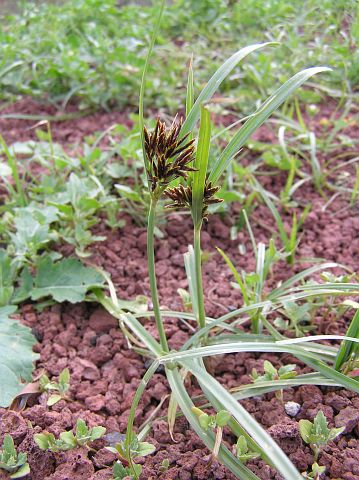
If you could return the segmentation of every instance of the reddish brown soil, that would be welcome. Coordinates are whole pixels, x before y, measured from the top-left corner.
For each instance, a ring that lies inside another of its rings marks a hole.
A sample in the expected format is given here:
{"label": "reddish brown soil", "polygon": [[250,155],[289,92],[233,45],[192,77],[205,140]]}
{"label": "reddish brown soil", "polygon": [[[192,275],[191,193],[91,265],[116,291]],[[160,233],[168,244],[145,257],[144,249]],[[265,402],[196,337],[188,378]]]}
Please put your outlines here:
{"label": "reddish brown soil", "polygon": [[[38,313],[32,303],[22,307],[21,320],[32,328],[38,340],[36,349],[41,355],[34,376],[45,370],[50,377],[56,377],[65,367],[69,367],[71,374],[70,402],[62,401],[49,409],[44,395],[32,400],[22,413],[0,410],[0,442],[7,431],[11,433],[19,449],[28,453],[32,480],[95,480],[110,479],[114,456],[103,448],[107,442],[100,440],[94,445],[96,452],[78,450],[57,454],[41,452],[33,442],[33,433],[45,430],[58,434],[63,430],[72,428],[78,418],[83,418],[91,425],[104,425],[108,432],[124,433],[134,391],[146,369],[148,362],[129,349],[115,319],[96,305],[57,305]],[[325,479],[359,480],[359,396],[343,389],[305,386],[284,391],[284,401],[294,400],[302,406],[296,418],[289,417],[273,394],[242,401],[244,405],[278,442],[300,471],[306,471],[313,461],[311,450],[301,442],[297,421],[302,418],[312,419],[322,409],[331,425],[347,427],[339,438],[324,449],[319,462],[327,467]],[[305,223],[297,258],[321,257],[342,263],[356,270],[359,265],[359,206],[349,208],[347,199],[338,198],[323,211],[326,201],[308,184],[295,195],[300,206],[311,200],[313,207]],[[235,479],[236,478],[218,463],[208,467],[209,453],[191,430],[185,419],[181,418],[176,422],[174,443],[163,420],[154,421],[150,440],[156,447],[156,453],[145,459],[142,479],[183,480]],[[239,292],[230,287],[232,276],[214,247],[219,246],[230,256],[238,268],[253,272],[254,260],[247,232],[241,231],[235,241],[230,240],[231,219],[212,216],[203,233],[202,249],[208,254],[203,267],[207,314],[216,317],[242,304]],[[110,273],[120,298],[133,298],[139,294],[149,295],[146,261],[146,231],[126,217],[126,227],[113,233],[100,222],[96,230],[107,235],[107,241],[94,245],[91,261],[103,267]],[[190,219],[171,213],[164,228],[165,238],[156,247],[158,282],[162,305],[172,309],[182,309],[182,304],[176,288],[187,286],[183,265],[183,255],[192,239]],[[243,354],[226,355],[213,365],[215,376],[229,388],[250,382],[249,374],[254,367],[261,371],[265,358],[278,367],[281,363],[294,363],[290,356]],[[87,118],[52,126],[54,139],[65,142],[73,141],[124,119],[120,114],[98,114]],[[136,420],[137,427],[147,418],[169,391],[164,372],[160,369],[151,381],[141,401]],[[252,223],[256,240],[268,243],[274,224],[265,207],[256,208]],[[179,348],[190,334],[189,326],[177,319],[166,319],[166,331],[172,348]],[[0,129],[9,141],[28,139],[33,131],[24,129],[24,121],[0,121]],[[317,333],[344,333],[350,317],[346,316],[336,321],[323,315],[316,318]],[[269,284],[273,285],[305,267],[305,263],[292,268],[281,262],[275,268]],[[282,478],[260,460],[248,464],[262,480]],[[265,187],[276,192],[283,180],[281,176],[266,177]],[[32,103],[23,103],[14,108],[22,113],[39,113]],[[162,460],[167,458],[170,462],[169,470],[163,474],[159,470]],[[200,394],[198,386],[193,382],[187,385],[192,395]],[[146,327],[156,336],[153,321],[145,320]],[[240,255],[238,248],[239,243],[246,245],[247,255]],[[297,361],[299,372],[310,371]],[[159,415],[166,413],[167,400]],[[290,217],[283,212],[284,217],[289,223]],[[235,439],[227,437],[230,445]]]}

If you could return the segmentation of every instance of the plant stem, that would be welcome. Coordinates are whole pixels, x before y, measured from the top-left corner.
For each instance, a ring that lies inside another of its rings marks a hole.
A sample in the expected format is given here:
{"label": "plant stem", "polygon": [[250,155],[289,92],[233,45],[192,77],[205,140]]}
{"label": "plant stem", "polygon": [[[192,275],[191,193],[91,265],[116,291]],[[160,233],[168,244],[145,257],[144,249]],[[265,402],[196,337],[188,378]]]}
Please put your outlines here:
{"label": "plant stem", "polygon": [[134,468],[134,464],[133,459],[131,453],[131,445],[133,434],[133,425],[137,408],[140,400],[145,389],[148,383],[151,379],[157,369],[159,364],[157,360],[155,360],[146,372],[139,385],[133,399],[129,416],[127,426],[125,441],[126,454],[127,458],[126,459],[129,463],[130,467],[132,470],[136,479],[138,478]]}
{"label": "plant stem", "polygon": [[148,267],[150,286],[154,313],[157,329],[159,334],[160,342],[163,351],[168,352],[169,350],[166,336],[161,316],[156,277],[155,268],[154,245],[154,236],[155,220],[156,208],[158,200],[153,197],[151,199],[148,217],[147,240],[147,245]]}
{"label": "plant stem", "polygon": [[194,226],[194,243],[195,265],[196,279],[196,283],[198,310],[198,318],[197,320],[200,328],[204,328],[206,326],[205,317],[204,295],[203,290],[202,276],[201,245],[201,229],[202,223]]}

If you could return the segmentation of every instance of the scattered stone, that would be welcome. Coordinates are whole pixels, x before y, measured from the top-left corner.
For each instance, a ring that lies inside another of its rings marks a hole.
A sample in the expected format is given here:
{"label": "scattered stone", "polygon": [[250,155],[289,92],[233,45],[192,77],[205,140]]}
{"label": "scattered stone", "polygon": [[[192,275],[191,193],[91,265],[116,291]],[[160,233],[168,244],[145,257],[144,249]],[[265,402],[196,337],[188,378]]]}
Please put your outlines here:
{"label": "scattered stone", "polygon": [[290,401],[286,403],[285,403],[284,407],[286,412],[289,416],[294,417],[299,413],[301,409],[301,405],[295,402],[291,401]]}

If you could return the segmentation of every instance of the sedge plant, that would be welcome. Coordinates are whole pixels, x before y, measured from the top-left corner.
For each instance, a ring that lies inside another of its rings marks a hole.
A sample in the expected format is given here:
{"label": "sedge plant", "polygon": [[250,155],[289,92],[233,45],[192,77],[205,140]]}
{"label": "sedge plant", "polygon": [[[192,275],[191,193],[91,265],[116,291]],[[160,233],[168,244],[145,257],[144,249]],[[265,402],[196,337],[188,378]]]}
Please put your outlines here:
{"label": "sedge plant", "polygon": [[[206,106],[221,83],[246,55],[273,44],[258,44],[243,48],[231,56],[215,73],[194,102],[193,74],[191,65],[187,91],[185,121],[175,119],[169,127],[159,119],[151,132],[144,126],[144,98],[147,70],[164,6],[162,2],[143,71],[139,110],[144,162],[150,198],[147,235],[148,270],[154,312],[136,314],[126,313],[120,308],[113,285],[109,280],[110,298],[101,291],[95,291],[96,299],[132,333],[129,339],[136,340],[133,348],[153,359],[134,396],[128,420],[126,436],[121,446],[121,455],[127,462],[129,470],[135,479],[140,477],[133,450],[134,423],[141,396],[159,366],[163,365],[172,393],[169,408],[172,426],[178,406],[193,429],[213,454],[222,463],[238,478],[246,480],[259,480],[245,463],[248,459],[247,453],[251,452],[278,470],[285,479],[298,480],[303,478],[290,460],[268,434],[237,400],[303,383],[345,387],[359,392],[359,383],[333,368],[338,348],[320,345],[322,339],[344,339],[340,336],[319,336],[296,339],[284,337],[268,321],[264,324],[266,328],[255,335],[238,330],[238,326],[246,322],[248,313],[261,309],[264,317],[271,314],[289,299],[293,301],[318,296],[348,295],[359,292],[358,284],[315,284],[296,286],[296,282],[308,275],[308,271],[297,275],[277,288],[274,296],[244,306],[217,319],[206,316],[201,266],[201,228],[209,213],[209,206],[221,201],[217,196],[220,178],[251,134],[289,97],[291,93],[314,74],[329,70],[324,67],[314,67],[299,72],[284,84],[249,117],[211,165],[209,161],[211,134],[210,114]],[[193,312],[162,311],[158,295],[154,253],[156,210],[163,197],[170,200],[168,208],[189,209],[193,222],[193,243],[185,257]],[[311,375],[297,378],[268,379],[236,392],[230,392],[207,371],[204,359],[211,356],[250,351],[259,352],[286,352],[294,356],[315,370]],[[193,321],[197,332],[177,351],[170,351],[166,334],[164,317],[175,317]],[[184,384],[187,375],[191,375],[198,381],[209,407],[217,413],[212,416],[198,411]],[[222,429],[224,425],[241,441],[234,454],[221,440]],[[159,342],[148,332],[138,317],[154,317],[158,332]],[[142,440],[148,429],[147,424],[137,437]],[[195,132],[198,121],[200,125],[197,142]],[[359,340],[343,337],[354,342]]]}

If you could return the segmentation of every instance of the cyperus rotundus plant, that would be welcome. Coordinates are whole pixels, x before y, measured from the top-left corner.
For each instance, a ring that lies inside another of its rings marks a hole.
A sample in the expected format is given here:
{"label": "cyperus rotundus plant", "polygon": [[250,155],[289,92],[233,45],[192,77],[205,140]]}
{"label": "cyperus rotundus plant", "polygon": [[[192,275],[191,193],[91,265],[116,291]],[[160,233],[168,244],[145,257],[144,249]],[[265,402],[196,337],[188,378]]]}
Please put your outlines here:
{"label": "cyperus rotundus plant", "polygon": [[[97,291],[97,299],[130,330],[136,341],[134,348],[154,359],[144,376],[135,394],[129,416],[126,435],[122,449],[134,478],[138,478],[138,472],[131,451],[136,410],[144,390],[159,366],[164,365],[167,378],[172,391],[168,413],[169,428],[172,433],[178,406],[204,444],[240,479],[259,480],[245,464],[249,457],[259,457],[278,470],[285,479],[302,480],[301,475],[290,460],[268,434],[237,400],[306,383],[324,385],[339,385],[359,392],[358,382],[333,369],[337,348],[324,346],[314,341],[324,339],[344,339],[338,336],[320,336],[297,339],[287,338],[268,322],[263,322],[263,332],[259,328],[256,335],[238,330],[238,325],[245,323],[250,312],[259,312],[263,320],[289,297],[294,301],[312,296],[348,294],[359,291],[357,284],[326,284],[295,287],[296,282],[322,267],[313,267],[283,283],[271,298],[254,301],[217,319],[207,318],[205,310],[201,263],[201,229],[210,205],[220,201],[216,196],[220,178],[236,154],[255,130],[301,85],[314,74],[327,71],[327,67],[314,67],[299,72],[286,82],[250,116],[217,158],[209,165],[211,137],[210,115],[206,106],[221,83],[244,57],[252,52],[274,44],[268,43],[248,46],[235,53],[217,70],[194,102],[193,74],[191,64],[189,71],[186,104],[186,118],[183,123],[174,121],[168,129],[159,119],[152,133],[144,125],[144,96],[147,71],[164,6],[162,2],[143,71],[139,109],[144,165],[147,175],[150,200],[147,234],[148,269],[153,308],[153,313],[135,315],[123,312],[119,307],[114,289],[110,282],[111,299]],[[185,257],[185,263],[193,312],[162,311],[158,297],[154,253],[154,236],[157,204],[163,196],[171,200],[169,208],[186,208],[190,210],[194,226],[193,243]],[[272,379],[238,388],[236,392],[230,393],[207,371],[203,358],[228,353],[251,352],[288,352],[314,369],[314,373],[288,378]],[[207,406],[218,412],[227,412],[225,424],[241,442],[235,455],[224,445],[218,432],[206,427],[204,419],[212,419],[211,414],[199,421],[198,411],[184,385],[184,380],[189,374],[196,378],[203,392]],[[197,330],[179,351],[169,351],[163,316],[184,318],[195,322]],[[158,343],[136,317],[155,317],[159,339]],[[264,248],[258,251],[258,265],[264,265]],[[146,424],[138,435],[143,439],[150,426]],[[193,141],[197,124],[201,120],[197,141]]]}

